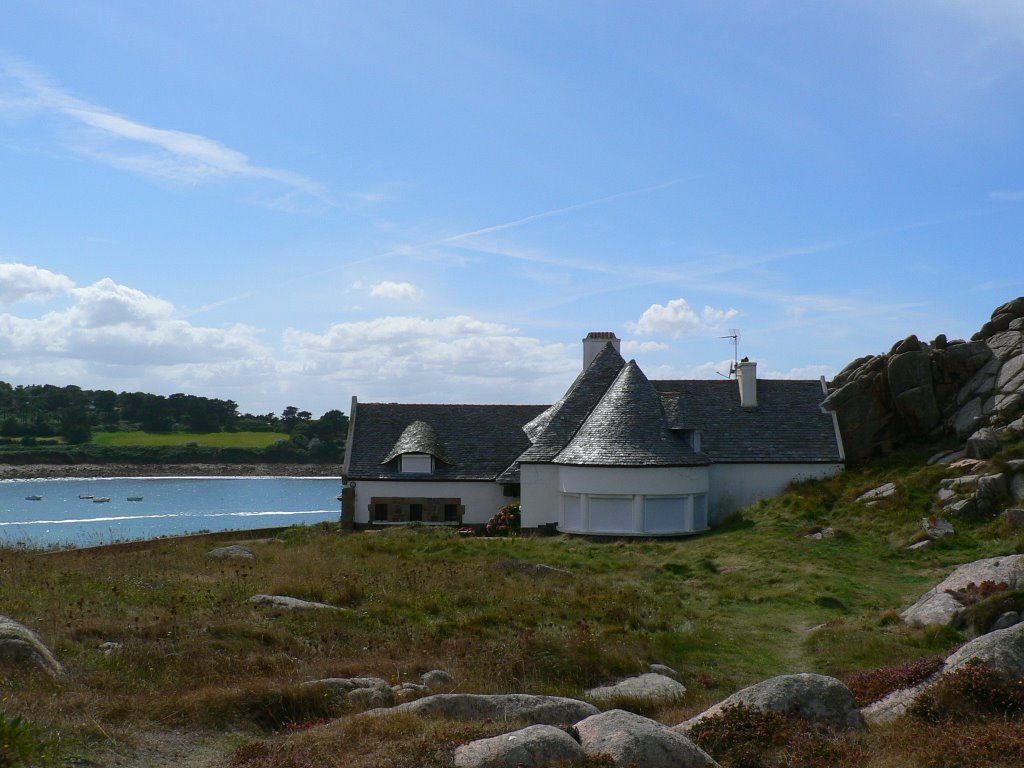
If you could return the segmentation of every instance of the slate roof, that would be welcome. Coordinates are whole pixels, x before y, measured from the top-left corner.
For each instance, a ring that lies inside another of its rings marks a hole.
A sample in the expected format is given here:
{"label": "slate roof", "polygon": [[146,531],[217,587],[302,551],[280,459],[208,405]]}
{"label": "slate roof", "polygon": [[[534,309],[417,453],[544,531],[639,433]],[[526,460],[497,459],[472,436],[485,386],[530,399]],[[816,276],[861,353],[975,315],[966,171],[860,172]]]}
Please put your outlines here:
{"label": "slate roof", "polygon": [[388,455],[381,463],[386,463],[405,453],[413,453],[430,454],[441,462],[449,463],[445,456],[443,444],[430,424],[423,421],[417,420],[407,426]]}
{"label": "slate roof", "polygon": [[670,430],[660,396],[634,360],[630,361],[621,371],[566,447],[555,457],[554,463],[571,465],[628,467],[697,466],[711,464],[707,457],[693,450],[683,436]]}
{"label": "slate roof", "polygon": [[[352,480],[390,479],[445,480],[493,480],[531,445],[522,427],[546,409],[545,405],[481,405],[356,403],[353,409],[345,477]],[[399,472],[399,461],[387,461],[410,426],[418,421],[428,424],[443,448],[445,463],[437,462],[433,474],[413,476]]]}
{"label": "slate roof", "polygon": [[654,380],[652,384],[661,397],[670,425],[677,429],[700,429],[701,451],[718,463],[792,463],[841,462],[831,414],[823,412],[820,406],[825,397],[819,381],[770,380],[757,379],[758,406],[751,408],[741,408],[737,382],[733,380]]}
{"label": "slate roof", "polygon": [[519,461],[540,462],[551,462],[575,435],[625,366],[625,361],[609,342],[594,358],[589,366],[578,376],[562,399],[543,414],[543,418],[528,426],[535,436],[532,445],[519,456]]}

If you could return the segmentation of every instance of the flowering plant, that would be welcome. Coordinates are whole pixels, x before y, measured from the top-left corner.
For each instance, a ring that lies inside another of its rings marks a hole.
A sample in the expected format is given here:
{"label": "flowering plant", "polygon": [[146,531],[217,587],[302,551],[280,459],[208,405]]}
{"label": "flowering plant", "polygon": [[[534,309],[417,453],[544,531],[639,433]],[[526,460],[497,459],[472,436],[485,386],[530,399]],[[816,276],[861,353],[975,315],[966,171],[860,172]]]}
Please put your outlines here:
{"label": "flowering plant", "polygon": [[503,506],[486,524],[486,530],[489,535],[501,535],[512,536],[519,534],[521,527],[521,505],[517,502]]}

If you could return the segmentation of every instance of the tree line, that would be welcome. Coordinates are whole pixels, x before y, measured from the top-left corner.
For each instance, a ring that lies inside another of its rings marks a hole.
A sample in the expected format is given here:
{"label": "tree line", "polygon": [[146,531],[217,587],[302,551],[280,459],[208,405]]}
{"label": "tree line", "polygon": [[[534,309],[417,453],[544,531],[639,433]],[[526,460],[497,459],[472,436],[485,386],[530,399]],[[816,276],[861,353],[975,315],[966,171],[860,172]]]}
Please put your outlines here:
{"label": "tree line", "polygon": [[29,445],[37,438],[61,437],[69,445],[90,442],[94,430],[117,431],[137,430],[160,433],[179,431],[201,433],[243,431],[283,432],[304,449],[314,440],[324,446],[337,447],[344,443],[349,418],[339,410],[330,410],[314,420],[311,413],[294,406],[285,407],[280,415],[239,413],[235,401],[178,393],[166,396],[140,392],[115,392],[111,390],[87,390],[74,385],[61,387],[53,385],[13,385],[0,380],[0,437],[10,441],[17,438]]}

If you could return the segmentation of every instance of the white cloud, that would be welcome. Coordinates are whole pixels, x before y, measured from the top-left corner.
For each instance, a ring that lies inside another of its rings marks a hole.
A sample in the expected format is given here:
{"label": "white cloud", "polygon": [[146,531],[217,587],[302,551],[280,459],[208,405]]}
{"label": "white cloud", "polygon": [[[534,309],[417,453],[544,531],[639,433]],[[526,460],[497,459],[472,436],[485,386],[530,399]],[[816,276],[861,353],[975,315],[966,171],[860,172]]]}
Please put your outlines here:
{"label": "white cloud", "polygon": [[468,391],[476,402],[547,402],[562,392],[579,368],[575,347],[559,344],[545,344],[534,338],[521,336],[515,328],[462,315],[433,319],[408,316],[392,316],[364,321],[334,324],[321,334],[292,329],[284,333],[284,349],[296,357],[304,373],[346,386],[362,399],[435,400],[441,402],[466,399]]}
{"label": "white cloud", "polygon": [[67,276],[37,267],[18,263],[0,263],[0,305],[11,305],[22,301],[47,299],[71,290],[75,284]]}
{"label": "white cloud", "polygon": [[836,373],[835,369],[829,365],[817,364],[809,365],[791,368],[786,371],[776,371],[772,370],[758,371],[758,377],[768,379],[779,379],[802,380],[819,379],[824,375],[828,380]]}
{"label": "white cloud", "polygon": [[240,324],[225,329],[197,326],[176,317],[173,304],[107,278],[87,287],[68,290],[73,302],[67,309],[49,312],[37,318],[0,314],[0,353],[30,361],[49,359],[75,359],[115,366],[170,366],[191,363],[222,363],[227,361],[260,358],[267,353],[256,340],[257,330]]}
{"label": "white cloud", "polygon": [[389,299],[397,301],[410,302],[418,301],[422,296],[422,291],[410,282],[403,282],[381,281],[372,286],[369,293],[370,297]]}
{"label": "white cloud", "polygon": [[36,114],[58,115],[79,129],[69,140],[69,148],[78,153],[117,168],[174,182],[194,184],[229,178],[263,179],[329,202],[328,195],[322,185],[297,173],[253,164],[245,154],[218,141],[198,134],[147,125],[76,97],[49,81],[44,75],[23,62],[0,59],[0,109],[17,119]]}
{"label": "white cloud", "polygon": [[664,334],[674,338],[716,328],[739,314],[738,310],[733,309],[723,310],[706,306],[699,315],[684,298],[672,299],[665,305],[653,304],[644,312],[636,323],[627,323],[627,328],[636,335]]}

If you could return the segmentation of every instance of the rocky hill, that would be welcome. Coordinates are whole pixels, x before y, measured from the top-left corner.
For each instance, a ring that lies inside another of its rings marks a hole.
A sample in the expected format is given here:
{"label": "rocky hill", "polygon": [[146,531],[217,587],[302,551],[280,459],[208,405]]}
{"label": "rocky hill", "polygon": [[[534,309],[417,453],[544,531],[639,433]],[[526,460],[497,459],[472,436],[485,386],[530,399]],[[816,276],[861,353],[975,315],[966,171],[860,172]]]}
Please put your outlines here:
{"label": "rocky hill", "polygon": [[944,334],[927,343],[912,335],[896,343],[886,354],[864,356],[850,363],[832,380],[824,406],[837,415],[849,464],[856,465],[914,442],[964,441],[982,428],[1005,429],[1024,412],[1024,299],[1019,297],[995,309],[990,319],[970,340],[947,340]]}

